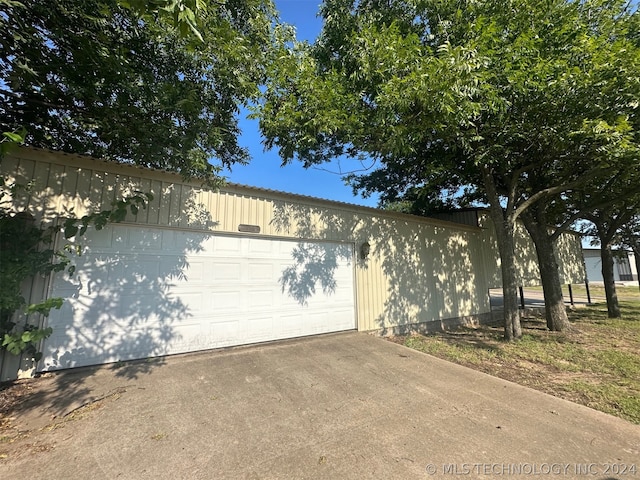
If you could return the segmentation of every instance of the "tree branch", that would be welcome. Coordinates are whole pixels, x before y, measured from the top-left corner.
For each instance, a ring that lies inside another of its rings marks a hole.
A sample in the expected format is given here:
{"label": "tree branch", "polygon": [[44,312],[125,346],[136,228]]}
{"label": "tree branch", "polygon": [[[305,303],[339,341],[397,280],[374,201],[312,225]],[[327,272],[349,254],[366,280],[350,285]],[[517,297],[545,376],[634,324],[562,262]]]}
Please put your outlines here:
{"label": "tree branch", "polygon": [[[554,241],[576,221],[581,218],[591,221],[592,216],[591,212],[597,209],[602,209],[614,204],[619,200],[617,199],[610,199],[597,203],[591,204],[580,209],[573,214],[564,222],[559,226],[555,228],[554,232],[550,238]],[[633,195],[640,194],[640,186],[637,186],[628,192],[627,195]]]}
{"label": "tree branch", "polygon": [[25,103],[35,104],[50,108],[61,110],[69,110],[79,112],[85,112],[85,109],[80,108],[74,105],[63,105],[55,104],[45,101],[29,97],[26,98],[21,95],[14,92],[3,89],[0,89],[0,94],[9,96],[21,101]]}
{"label": "tree branch", "polygon": [[548,196],[561,193],[572,189],[585,183],[590,180],[599,173],[606,170],[602,168],[598,167],[581,175],[580,178],[574,181],[563,185],[559,185],[538,191],[522,203],[515,209],[514,218],[518,218],[519,215],[533,204],[545,197]]}

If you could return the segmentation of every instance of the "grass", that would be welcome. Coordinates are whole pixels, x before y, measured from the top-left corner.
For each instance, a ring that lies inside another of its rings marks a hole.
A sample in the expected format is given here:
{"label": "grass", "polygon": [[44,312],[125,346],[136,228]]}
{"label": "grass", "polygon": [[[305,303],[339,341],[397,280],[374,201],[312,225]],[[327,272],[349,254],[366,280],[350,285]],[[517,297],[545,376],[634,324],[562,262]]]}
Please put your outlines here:
{"label": "grass", "polygon": [[495,326],[483,326],[427,335],[415,335],[396,339],[411,348],[515,382],[572,401],[615,415],[640,425],[640,301],[621,302],[623,318],[619,319],[607,319],[606,304],[597,304],[569,312],[572,330],[560,333],[547,331],[543,318],[539,317],[523,319],[523,337],[519,341],[510,343],[502,340],[502,328]]}
{"label": "grass", "polygon": [[[616,290],[619,300],[628,301],[640,301],[640,289],[636,286],[616,284]],[[604,301],[606,297],[604,287],[602,284],[589,284],[589,291],[593,301]],[[584,284],[580,284],[578,285],[572,285],[572,290],[574,297],[586,298],[586,288]],[[565,299],[569,299],[569,292],[567,286],[563,286],[563,294]],[[542,287],[532,287],[530,288],[542,291]]]}

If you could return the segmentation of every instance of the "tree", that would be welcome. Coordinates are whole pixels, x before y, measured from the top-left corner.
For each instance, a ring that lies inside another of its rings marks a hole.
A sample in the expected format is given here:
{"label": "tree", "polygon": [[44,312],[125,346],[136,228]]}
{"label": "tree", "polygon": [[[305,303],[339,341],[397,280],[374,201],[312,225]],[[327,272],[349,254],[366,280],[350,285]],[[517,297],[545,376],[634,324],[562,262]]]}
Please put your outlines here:
{"label": "tree", "polygon": [[608,169],[616,168],[619,158],[597,154],[614,144],[632,147],[633,134],[626,113],[639,94],[635,79],[640,71],[638,49],[626,36],[630,13],[622,3],[590,0],[584,2],[517,0],[503,2],[328,0],[321,11],[326,24],[315,46],[293,46],[270,71],[272,79],[259,115],[267,147],[278,147],[284,162],[300,159],[307,167],[339,155],[357,156],[363,153],[378,161],[376,170],[348,178],[361,193],[382,192],[383,203],[402,199],[407,190],[454,190],[466,186],[488,203],[500,253],[505,304],[505,338],[512,339],[520,336],[514,244],[516,223],[526,211],[598,177]]}
{"label": "tree", "polygon": [[[615,244],[625,244],[625,239],[632,245],[637,246],[637,240],[634,241],[634,228],[633,221],[638,215],[640,211],[640,194],[616,196],[617,192],[608,192],[611,196],[617,199],[615,203],[611,204],[604,208],[597,208],[584,215],[585,219],[590,221],[593,225],[586,233],[597,238],[600,244],[602,271],[609,318],[619,318],[621,314],[615,285],[613,248]],[[638,181],[637,176],[633,181]]]}
{"label": "tree", "polygon": [[[208,163],[212,155],[223,164],[246,161],[248,153],[237,144],[237,106],[255,100],[265,75],[264,60],[270,48],[274,13],[270,0],[234,0],[207,4],[199,0],[58,0],[50,2],[0,0],[0,159],[19,143],[177,171],[188,177],[199,177],[211,184],[216,182],[219,166]],[[110,222],[121,222],[129,211],[135,214],[153,195],[141,192],[114,202],[111,209],[88,214],[81,218],[68,217],[48,226],[37,225],[27,212],[17,212],[12,202],[16,194],[31,187],[0,178],[0,352],[27,353],[35,360],[39,360],[38,344],[52,332],[29,317],[35,313],[46,317],[52,308],[60,308],[63,299],[52,298],[30,305],[22,294],[24,280],[65,270],[74,273],[66,247],[57,248],[52,240],[62,225],[65,238],[81,237],[90,226],[99,230]]]}
{"label": "tree", "polygon": [[[58,0],[50,2],[1,0],[0,5],[0,131],[10,132],[22,126],[29,132],[25,144],[180,172],[185,175],[213,179],[220,166],[212,166],[208,160],[213,157],[225,165],[248,160],[248,152],[237,143],[239,105],[247,104],[259,96],[259,86],[265,79],[264,59],[271,45],[272,25],[276,18],[270,0],[234,0],[208,3],[192,0],[150,2],[105,0]],[[185,28],[196,33],[196,37],[184,36]]]}
{"label": "tree", "polygon": [[556,234],[561,231],[560,229],[552,230],[546,210],[541,202],[532,206],[520,216],[535,246],[542,285],[544,298],[546,324],[548,329],[552,331],[563,331],[569,328],[569,322],[564,302],[560,279],[555,247]]}

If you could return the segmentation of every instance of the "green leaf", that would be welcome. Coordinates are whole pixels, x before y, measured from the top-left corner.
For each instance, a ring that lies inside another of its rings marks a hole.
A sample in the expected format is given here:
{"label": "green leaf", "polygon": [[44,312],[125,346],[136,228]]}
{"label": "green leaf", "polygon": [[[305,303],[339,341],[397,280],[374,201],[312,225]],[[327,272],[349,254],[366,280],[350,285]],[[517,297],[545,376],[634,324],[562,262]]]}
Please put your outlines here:
{"label": "green leaf", "polygon": [[51,309],[60,309],[63,304],[63,299],[58,297],[53,297],[36,304],[32,304],[27,307],[25,311],[27,315],[38,313],[43,315],[48,316]]}
{"label": "green leaf", "polygon": [[78,227],[74,225],[69,225],[64,227],[64,235],[66,239],[68,239],[74,237],[78,232]]}
{"label": "green leaf", "polygon": [[21,135],[16,133],[10,132],[3,132],[2,135],[11,141],[16,143],[20,143],[24,142],[24,137]]}
{"label": "green leaf", "polygon": [[5,152],[12,140],[18,140],[17,128],[23,124],[28,130],[30,144],[153,168],[161,168],[215,184],[217,173],[203,159],[215,158],[221,166],[248,161],[248,151],[239,145],[239,106],[253,102],[260,97],[260,86],[266,77],[270,53],[274,46],[274,30],[279,21],[271,1],[208,2],[197,0],[142,0],[39,2],[17,2],[4,0],[2,12],[2,37],[11,48],[0,71],[0,82],[11,95],[4,95],[0,107],[0,118],[9,122],[5,129],[17,129],[1,137],[0,149]]}

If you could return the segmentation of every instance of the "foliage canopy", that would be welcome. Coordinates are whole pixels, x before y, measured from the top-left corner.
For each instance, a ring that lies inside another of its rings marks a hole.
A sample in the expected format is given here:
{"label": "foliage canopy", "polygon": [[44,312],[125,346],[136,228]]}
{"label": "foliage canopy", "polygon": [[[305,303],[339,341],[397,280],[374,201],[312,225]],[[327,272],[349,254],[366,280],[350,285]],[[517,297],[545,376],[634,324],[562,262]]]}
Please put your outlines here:
{"label": "foliage canopy", "polygon": [[[341,155],[367,155],[378,161],[374,170],[347,178],[361,193],[381,192],[383,203],[432,198],[443,191],[456,192],[465,186],[475,198],[490,204],[502,260],[505,300],[515,297],[513,240],[515,220],[532,205],[558,198],[611,172],[637,167],[638,149],[637,112],[640,95],[640,51],[637,40],[637,12],[624,2],[604,0],[569,1],[563,0],[507,0],[502,2],[442,0],[326,0],[321,11],[326,23],[315,45],[291,45],[270,70],[271,82],[259,114],[267,147],[278,147],[284,163],[299,158],[307,167]],[[505,304],[505,315],[511,315],[517,337],[517,305]]]}
{"label": "foliage canopy", "polygon": [[[10,132],[24,126],[28,133],[26,144],[176,171],[188,176],[212,177],[216,170],[208,161],[212,156],[223,164],[246,161],[249,153],[236,142],[239,131],[237,117],[239,106],[254,100],[265,77],[264,59],[269,48],[275,15],[270,0],[234,0],[207,3],[193,0],[149,2],[105,0],[57,0],[49,2],[0,0],[0,131]],[[197,35],[185,35],[185,28]]]}

